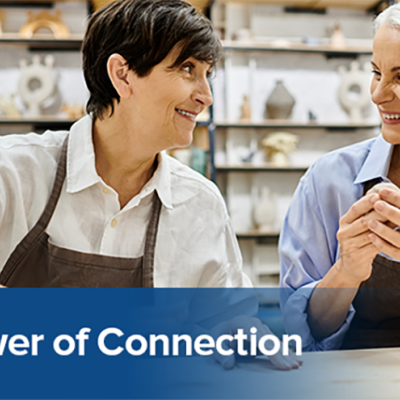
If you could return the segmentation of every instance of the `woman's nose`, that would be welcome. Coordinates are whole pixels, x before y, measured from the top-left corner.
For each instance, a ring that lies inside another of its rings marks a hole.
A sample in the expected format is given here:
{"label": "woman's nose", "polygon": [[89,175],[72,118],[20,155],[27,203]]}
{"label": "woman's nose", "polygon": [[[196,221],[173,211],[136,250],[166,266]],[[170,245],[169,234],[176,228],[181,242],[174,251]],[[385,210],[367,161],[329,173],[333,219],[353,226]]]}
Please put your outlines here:
{"label": "woman's nose", "polygon": [[205,79],[200,82],[193,95],[194,97],[194,101],[207,107],[210,106],[213,102],[213,98],[210,86],[208,79]]}
{"label": "woman's nose", "polygon": [[388,80],[381,79],[380,81],[375,83],[373,82],[371,85],[371,98],[374,103],[378,105],[384,103],[386,103],[392,101],[395,97],[395,95],[391,82],[387,81]]}

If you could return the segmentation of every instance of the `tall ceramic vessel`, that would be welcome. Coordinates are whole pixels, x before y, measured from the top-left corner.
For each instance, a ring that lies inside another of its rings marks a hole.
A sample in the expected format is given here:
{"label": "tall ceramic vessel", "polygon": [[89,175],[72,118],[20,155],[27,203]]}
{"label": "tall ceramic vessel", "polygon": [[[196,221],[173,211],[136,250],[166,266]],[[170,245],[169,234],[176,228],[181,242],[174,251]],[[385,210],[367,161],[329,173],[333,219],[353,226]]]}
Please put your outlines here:
{"label": "tall ceramic vessel", "polygon": [[256,205],[254,209],[254,220],[260,232],[269,233],[273,232],[275,223],[276,215],[276,196],[272,193],[268,187],[261,187],[261,195],[259,201]]}
{"label": "tall ceramic vessel", "polygon": [[295,104],[295,100],[293,97],[284,85],[282,81],[278,80],[276,84],[274,89],[267,100],[265,117],[268,119],[289,119],[291,115],[293,108]]}

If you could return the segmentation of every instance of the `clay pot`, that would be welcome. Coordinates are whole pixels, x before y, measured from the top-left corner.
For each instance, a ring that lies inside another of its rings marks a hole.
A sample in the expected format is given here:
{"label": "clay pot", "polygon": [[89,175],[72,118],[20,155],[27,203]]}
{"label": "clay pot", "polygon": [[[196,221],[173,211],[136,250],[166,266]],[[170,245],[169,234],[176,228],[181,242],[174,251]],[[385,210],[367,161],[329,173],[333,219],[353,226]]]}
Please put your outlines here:
{"label": "clay pot", "polygon": [[293,108],[295,104],[295,100],[286,88],[281,80],[278,80],[274,89],[270,95],[267,101],[266,106],[266,113],[265,117],[268,119],[289,119],[291,115]]}

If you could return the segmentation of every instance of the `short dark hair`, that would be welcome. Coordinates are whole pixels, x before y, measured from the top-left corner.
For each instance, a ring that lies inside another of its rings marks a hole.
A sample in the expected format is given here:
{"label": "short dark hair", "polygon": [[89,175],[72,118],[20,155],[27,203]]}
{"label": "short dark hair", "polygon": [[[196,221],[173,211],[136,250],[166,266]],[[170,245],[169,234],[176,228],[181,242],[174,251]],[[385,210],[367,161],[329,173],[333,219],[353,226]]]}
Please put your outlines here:
{"label": "short dark hair", "polygon": [[141,77],[147,76],[157,64],[163,61],[176,44],[180,44],[180,52],[171,68],[175,68],[182,64],[187,58],[192,57],[215,66],[221,54],[221,46],[217,35],[208,19],[192,5],[183,0],[117,0],[93,14],[88,24],[83,44],[83,68],[85,80],[91,96],[86,107],[88,113],[92,113],[93,117],[102,119],[106,111],[111,108],[111,116],[114,111],[114,98],[119,102],[120,98],[107,74],[107,63],[110,56],[117,53],[124,57],[131,70]]}

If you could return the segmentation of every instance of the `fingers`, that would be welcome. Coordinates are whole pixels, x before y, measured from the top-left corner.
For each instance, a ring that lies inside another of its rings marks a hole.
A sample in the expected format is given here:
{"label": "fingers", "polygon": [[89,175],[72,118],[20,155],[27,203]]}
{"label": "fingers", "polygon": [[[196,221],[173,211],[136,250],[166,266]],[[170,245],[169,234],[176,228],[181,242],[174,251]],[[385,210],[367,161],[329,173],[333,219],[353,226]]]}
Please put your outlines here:
{"label": "fingers", "polygon": [[382,189],[379,191],[379,195],[382,200],[396,207],[396,208],[400,208],[400,192],[390,189]]}
{"label": "fingers", "polygon": [[351,224],[365,214],[373,209],[374,203],[379,200],[379,195],[375,194],[371,194],[363,197],[351,206],[349,210],[341,219],[341,224]]}
{"label": "fingers", "polygon": [[384,252],[387,255],[396,259],[400,260],[400,249],[387,242],[386,241],[375,234],[370,234],[371,240],[374,245],[380,252]]}
{"label": "fingers", "polygon": [[396,231],[381,223],[376,221],[371,221],[369,224],[370,230],[374,233],[389,244],[390,245],[394,246],[395,248],[400,249],[400,232]]}
{"label": "fingers", "polygon": [[399,226],[400,224],[400,212],[399,208],[388,203],[384,201],[379,201],[374,204],[374,208],[379,215],[384,218],[385,218],[397,226]]}
{"label": "fingers", "polygon": [[[289,356],[284,356],[282,352],[282,342],[279,351],[274,355],[268,356],[268,358],[275,367],[280,370],[286,370],[297,369],[301,366],[303,362],[299,359],[290,351]],[[258,332],[258,340],[263,336],[273,334],[267,326],[262,324],[260,320],[257,326]]]}
{"label": "fingers", "polygon": [[350,237],[354,237],[368,231],[369,229],[368,225],[369,221],[373,220],[377,220],[381,222],[387,222],[387,217],[381,214],[374,210],[368,214],[363,216],[350,225],[346,225],[342,226],[338,233],[338,240],[339,242],[345,239]]}
{"label": "fingers", "polygon": [[[343,242],[343,243],[340,247],[340,254],[343,255],[353,252],[366,246],[372,243],[369,237],[370,232],[367,225],[368,230],[360,235],[351,238]],[[341,235],[342,234],[338,234],[338,239]],[[339,243],[343,241],[340,238]]]}

